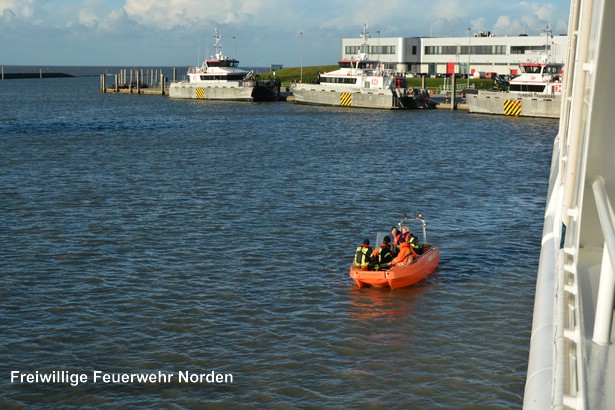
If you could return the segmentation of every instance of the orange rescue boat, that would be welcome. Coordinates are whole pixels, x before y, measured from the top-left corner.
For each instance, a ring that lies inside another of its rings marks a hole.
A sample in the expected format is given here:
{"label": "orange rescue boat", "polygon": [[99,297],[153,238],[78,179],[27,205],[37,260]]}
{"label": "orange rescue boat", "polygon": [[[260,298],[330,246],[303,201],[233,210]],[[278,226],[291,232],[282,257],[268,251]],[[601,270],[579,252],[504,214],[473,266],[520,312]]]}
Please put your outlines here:
{"label": "orange rescue boat", "polygon": [[[366,270],[355,267],[353,262],[350,268],[350,276],[358,287],[389,287],[392,289],[406,287],[416,284],[430,275],[436,270],[439,264],[440,252],[438,247],[423,243],[423,252],[408,263],[404,265],[396,265],[391,267],[387,270]],[[426,223],[420,214],[413,219],[420,220],[423,226],[424,241],[426,241]],[[399,223],[401,229],[403,221]],[[403,218],[407,218],[405,214]]]}
{"label": "orange rescue boat", "polygon": [[389,270],[380,271],[360,270],[351,265],[350,272],[350,276],[359,287],[365,287],[369,286],[376,287],[389,287],[393,289],[410,286],[422,280],[434,272],[438,266],[440,254],[438,247],[431,247],[418,257],[413,259],[410,263],[400,266],[392,266]]}

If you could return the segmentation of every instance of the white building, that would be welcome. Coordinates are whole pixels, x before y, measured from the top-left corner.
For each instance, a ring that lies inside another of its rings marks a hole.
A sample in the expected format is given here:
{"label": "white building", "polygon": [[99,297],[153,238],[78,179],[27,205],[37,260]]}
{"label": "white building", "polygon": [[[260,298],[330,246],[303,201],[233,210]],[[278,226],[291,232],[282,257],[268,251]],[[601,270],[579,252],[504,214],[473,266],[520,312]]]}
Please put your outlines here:
{"label": "white building", "polygon": [[[396,38],[388,37],[372,37],[368,39],[369,54],[371,58],[381,61],[385,67],[402,72],[435,75],[450,74],[454,72],[465,74],[469,72],[473,74],[495,72],[502,75],[516,74],[519,63],[527,61],[543,61],[547,58],[550,62],[563,63],[566,57],[567,35],[553,36],[549,35],[533,36],[522,35],[518,36],[494,36],[487,32],[481,32],[472,36],[435,38],[425,37]],[[346,59],[357,55],[364,40],[360,38],[344,38],[342,42],[342,58]]]}

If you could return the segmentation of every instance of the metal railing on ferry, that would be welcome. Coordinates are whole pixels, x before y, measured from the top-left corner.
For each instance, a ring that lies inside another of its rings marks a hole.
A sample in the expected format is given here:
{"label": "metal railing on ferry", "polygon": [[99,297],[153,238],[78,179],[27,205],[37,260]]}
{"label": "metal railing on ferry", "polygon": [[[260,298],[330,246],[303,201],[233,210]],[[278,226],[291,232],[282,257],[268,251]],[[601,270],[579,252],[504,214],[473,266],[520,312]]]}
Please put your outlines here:
{"label": "metal railing on ferry", "polygon": [[615,260],[615,216],[606,189],[604,177],[598,176],[593,180],[592,187],[598,212],[598,216],[605,241],[603,251],[597,301],[593,336],[592,338],[593,342],[601,345],[608,345],[610,342],[611,324],[613,319],[613,302],[615,290],[615,272],[613,263]]}

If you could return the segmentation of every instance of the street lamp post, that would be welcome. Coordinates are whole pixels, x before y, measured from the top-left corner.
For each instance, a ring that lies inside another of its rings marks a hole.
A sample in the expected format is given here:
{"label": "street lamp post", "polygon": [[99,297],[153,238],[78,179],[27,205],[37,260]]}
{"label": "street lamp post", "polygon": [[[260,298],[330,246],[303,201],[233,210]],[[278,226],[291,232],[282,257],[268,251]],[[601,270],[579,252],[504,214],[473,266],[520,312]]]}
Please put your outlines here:
{"label": "street lamp post", "polygon": [[380,55],[381,51],[380,46],[380,30],[377,31],[378,37],[378,61],[379,69],[381,68]]}
{"label": "street lamp post", "polygon": [[471,72],[470,67],[471,47],[471,27],[469,27],[468,30],[468,39],[469,37],[468,46],[468,59],[467,86],[468,90],[470,87],[470,74]]}
{"label": "street lamp post", "polygon": [[301,42],[301,50],[300,69],[300,82],[302,83],[303,64],[303,32],[300,32]]}
{"label": "street lamp post", "polygon": [[233,58],[235,59],[237,58],[236,53],[236,36],[233,36],[234,44],[234,54]]}

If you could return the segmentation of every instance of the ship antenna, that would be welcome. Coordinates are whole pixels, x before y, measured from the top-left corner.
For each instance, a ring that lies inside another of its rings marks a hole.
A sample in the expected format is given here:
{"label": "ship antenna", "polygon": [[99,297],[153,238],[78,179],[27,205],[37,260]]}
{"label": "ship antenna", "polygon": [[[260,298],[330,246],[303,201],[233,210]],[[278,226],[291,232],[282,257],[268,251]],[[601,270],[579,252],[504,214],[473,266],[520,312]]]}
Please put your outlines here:
{"label": "ship antenna", "polygon": [[220,36],[217,28],[215,28],[214,31],[214,47],[216,58],[221,59],[222,59],[221,45],[220,42],[222,37]]}
{"label": "ship antenna", "polygon": [[368,25],[365,21],[364,26],[364,27],[361,33],[361,37],[363,37],[363,43],[361,47],[359,59],[367,59],[368,57],[368,37],[369,39]]}
{"label": "ship antenna", "polygon": [[553,34],[550,23],[548,23],[545,29],[542,30],[542,33],[545,34],[546,39],[545,42],[545,55],[546,63],[549,63],[550,59],[549,52],[549,43],[551,39],[552,41],[553,35]]}

